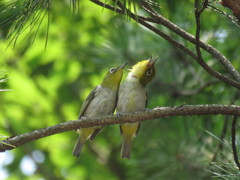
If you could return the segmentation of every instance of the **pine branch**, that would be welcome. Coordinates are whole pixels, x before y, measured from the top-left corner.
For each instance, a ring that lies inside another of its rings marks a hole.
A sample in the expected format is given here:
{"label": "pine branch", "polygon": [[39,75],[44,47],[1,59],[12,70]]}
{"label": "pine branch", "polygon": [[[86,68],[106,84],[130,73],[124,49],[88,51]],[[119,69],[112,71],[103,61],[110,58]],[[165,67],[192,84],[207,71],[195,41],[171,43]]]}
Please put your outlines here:
{"label": "pine branch", "polygon": [[128,123],[134,122],[154,119],[171,117],[180,116],[205,115],[219,115],[217,114],[225,115],[229,115],[240,116],[240,106],[234,105],[218,105],[214,104],[210,105],[206,104],[207,105],[188,105],[169,107],[157,107],[151,110],[132,113],[127,114],[123,114],[119,116],[107,115],[109,116],[83,118],[79,120],[74,120],[62,123],[42,129],[34,130],[34,131],[12,137],[8,138],[4,140],[0,141],[0,152],[4,152],[4,151],[13,149],[30,142],[41,138],[60,133],[67,131],[74,130],[81,127],[83,128],[95,126],[117,124],[123,123],[130,122]]}
{"label": "pine branch", "polygon": [[32,42],[35,38],[43,21],[47,14],[48,22],[46,36],[46,44],[47,42],[49,27],[49,18],[50,12],[51,0],[33,0],[29,1],[27,0],[19,1],[15,0],[11,0],[9,1],[0,3],[0,16],[6,16],[6,20],[2,22],[0,22],[0,28],[4,28],[3,27],[8,25],[11,27],[7,35],[7,39],[9,40],[9,45],[12,44],[15,46],[17,42],[19,37],[24,31],[28,31],[28,32],[24,39],[28,37],[29,34],[33,33],[34,35]]}

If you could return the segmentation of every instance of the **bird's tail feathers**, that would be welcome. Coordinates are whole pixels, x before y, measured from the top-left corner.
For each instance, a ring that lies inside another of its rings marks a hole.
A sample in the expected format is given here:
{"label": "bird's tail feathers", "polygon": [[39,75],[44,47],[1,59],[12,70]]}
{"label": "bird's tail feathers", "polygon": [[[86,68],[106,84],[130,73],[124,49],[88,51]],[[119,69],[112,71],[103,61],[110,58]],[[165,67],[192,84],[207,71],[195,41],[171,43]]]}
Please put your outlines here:
{"label": "bird's tail feathers", "polygon": [[93,141],[94,138],[101,132],[101,128],[96,129],[90,136],[89,139],[91,141]]}
{"label": "bird's tail feathers", "polygon": [[122,146],[121,155],[122,153],[122,158],[125,158],[130,159],[131,153],[132,139],[132,137],[130,136],[126,136],[128,137],[124,137],[123,143]]}
{"label": "bird's tail feathers", "polygon": [[85,141],[82,141],[80,135],[75,146],[73,150],[72,155],[78,157],[79,159],[82,149],[82,148],[85,143]]}

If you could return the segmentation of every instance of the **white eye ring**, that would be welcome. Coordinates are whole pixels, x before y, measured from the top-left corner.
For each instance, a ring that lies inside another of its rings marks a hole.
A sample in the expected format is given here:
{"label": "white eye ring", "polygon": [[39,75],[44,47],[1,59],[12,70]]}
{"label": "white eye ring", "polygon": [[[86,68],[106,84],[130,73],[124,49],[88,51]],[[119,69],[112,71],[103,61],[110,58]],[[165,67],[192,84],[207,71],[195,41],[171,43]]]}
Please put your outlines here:
{"label": "white eye ring", "polygon": [[111,73],[113,73],[117,70],[115,68],[111,68],[109,71]]}
{"label": "white eye ring", "polygon": [[148,71],[147,69],[147,76],[151,76],[152,74],[152,69],[151,67]]}

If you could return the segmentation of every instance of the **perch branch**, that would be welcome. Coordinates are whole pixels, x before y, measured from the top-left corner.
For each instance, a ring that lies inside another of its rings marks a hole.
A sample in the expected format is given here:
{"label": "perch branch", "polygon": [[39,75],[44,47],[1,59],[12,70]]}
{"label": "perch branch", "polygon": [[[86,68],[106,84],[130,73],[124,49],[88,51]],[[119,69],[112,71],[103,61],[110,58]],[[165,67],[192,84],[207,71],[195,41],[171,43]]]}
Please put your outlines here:
{"label": "perch branch", "polygon": [[99,117],[95,117],[83,118],[79,120],[74,120],[62,123],[42,129],[34,130],[34,131],[12,137],[8,138],[4,140],[0,141],[0,152],[3,152],[7,150],[10,150],[22,145],[38,139],[66,131],[74,130],[81,127],[83,128],[95,126],[105,125],[118,124],[128,122],[134,122],[148,120],[153,119],[170,117],[179,116],[206,115],[215,115],[219,114],[226,115],[231,115],[240,116],[240,106],[234,105],[217,105],[211,104],[213,105],[188,105],[169,107],[158,107],[148,111],[142,111],[129,114],[123,114],[118,117],[111,115]]}

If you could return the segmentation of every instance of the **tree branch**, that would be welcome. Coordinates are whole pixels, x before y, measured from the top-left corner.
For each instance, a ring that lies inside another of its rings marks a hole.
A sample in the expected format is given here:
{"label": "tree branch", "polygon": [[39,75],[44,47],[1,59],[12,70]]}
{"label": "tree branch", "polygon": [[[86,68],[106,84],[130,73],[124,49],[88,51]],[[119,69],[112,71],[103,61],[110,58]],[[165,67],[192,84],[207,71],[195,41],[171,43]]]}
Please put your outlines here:
{"label": "tree branch", "polygon": [[[185,31],[181,28],[167,19],[162,16],[155,11],[154,10],[147,2],[143,1],[142,2],[142,6],[146,11],[153,19],[147,19],[150,21],[154,23],[160,24],[166,27],[170,30],[177,34],[186,40],[194,44],[196,44],[196,38],[191,34]],[[232,76],[233,78],[239,82],[240,82],[240,76],[239,72],[235,70],[235,69],[228,59],[221,53],[216,49],[210,45],[200,41],[199,44],[199,46],[210,54],[218,60]],[[202,7],[206,8],[206,4]]]}
{"label": "tree branch", "polygon": [[223,147],[223,142],[228,130],[228,126],[229,122],[228,118],[230,117],[226,116],[224,120],[224,125],[223,125],[220,137],[219,136],[220,141],[216,150],[213,157],[212,156],[211,162],[215,162],[220,151],[221,152],[222,152],[224,145]]}
{"label": "tree branch", "polygon": [[3,152],[7,150],[10,150],[27,143],[38,139],[66,131],[74,130],[81,127],[83,128],[95,126],[115,124],[126,123],[148,120],[153,119],[170,117],[179,116],[206,115],[215,115],[219,114],[226,115],[231,115],[240,116],[240,106],[234,105],[217,105],[211,104],[213,105],[188,105],[169,107],[158,107],[148,111],[143,111],[132,113],[120,115],[119,117],[111,115],[99,117],[83,118],[79,120],[75,120],[62,123],[49,127],[42,129],[35,130],[31,132],[8,138],[0,142],[0,152]]}
{"label": "tree branch", "polygon": [[223,81],[228,80],[226,81],[230,80],[224,76],[213,69],[207,65],[205,61],[204,61],[201,53],[200,44],[200,34],[201,28],[200,17],[202,12],[204,11],[208,4],[208,0],[206,0],[203,2],[203,6],[200,10],[199,5],[199,1],[197,0],[195,0],[195,10],[196,28],[196,43],[195,41],[196,47],[195,45],[198,58],[196,59],[197,61],[204,69],[215,77],[219,79],[222,79]]}
{"label": "tree branch", "polygon": [[[239,78],[239,82],[238,82],[227,77],[211,68],[207,63],[203,61],[203,59],[199,57],[199,51],[197,51],[198,56],[189,49],[185,47],[185,46],[173,39],[169,36],[161,31],[155,27],[146,22],[140,17],[135,17],[137,16],[132,13],[128,13],[131,17],[133,19],[144,26],[151,30],[169,42],[173,45],[177,47],[184,52],[189,55],[194,59],[210,74],[216,78],[236,88],[240,89],[240,75]],[[197,47],[199,47],[199,50],[201,46],[201,42],[198,38],[198,41],[195,39],[196,48]],[[232,71],[231,75],[233,72],[237,72],[238,73],[233,67],[229,61],[228,66],[232,66],[232,68],[230,68]],[[224,57],[220,52],[219,53],[220,55]],[[225,66],[227,64],[226,62]],[[198,43],[198,45],[196,44]]]}

